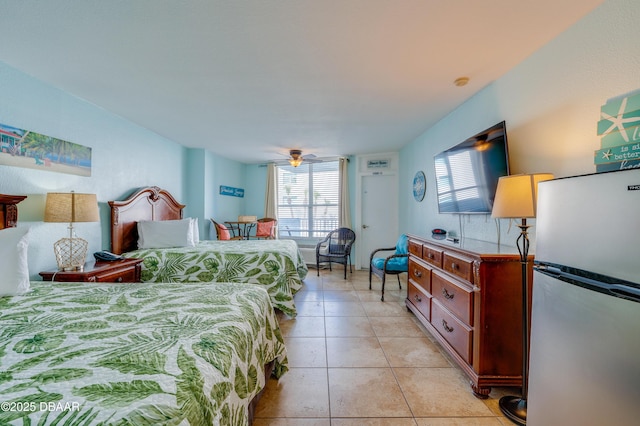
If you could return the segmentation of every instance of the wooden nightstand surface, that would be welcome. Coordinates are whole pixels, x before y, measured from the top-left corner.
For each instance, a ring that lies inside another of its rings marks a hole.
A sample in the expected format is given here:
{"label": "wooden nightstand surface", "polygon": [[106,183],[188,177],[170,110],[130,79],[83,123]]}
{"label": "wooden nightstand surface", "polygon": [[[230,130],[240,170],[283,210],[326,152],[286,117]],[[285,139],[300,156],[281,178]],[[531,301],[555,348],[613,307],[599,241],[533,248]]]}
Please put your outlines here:
{"label": "wooden nightstand surface", "polygon": [[130,258],[108,262],[95,262],[91,261],[86,263],[83,271],[47,271],[38,273],[46,281],[71,282],[105,282],[109,283],[132,282],[140,282],[141,263],[144,259]]}

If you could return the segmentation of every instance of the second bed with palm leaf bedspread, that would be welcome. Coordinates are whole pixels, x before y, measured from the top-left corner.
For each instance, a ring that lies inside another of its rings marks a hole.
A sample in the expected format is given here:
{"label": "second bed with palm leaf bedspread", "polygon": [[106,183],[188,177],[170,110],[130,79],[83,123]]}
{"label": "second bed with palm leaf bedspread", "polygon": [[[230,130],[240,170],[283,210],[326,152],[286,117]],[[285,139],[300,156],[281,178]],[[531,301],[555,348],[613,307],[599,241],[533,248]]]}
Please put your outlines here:
{"label": "second bed with palm leaf bedspread", "polygon": [[273,365],[273,376],[280,377],[287,369],[286,351],[274,311],[266,291],[258,286],[228,283],[190,285],[190,291],[185,292],[183,284],[131,284],[121,285],[33,282],[29,293],[21,296],[0,297],[0,399],[3,403],[0,413],[0,424],[67,425],[118,424],[122,425],[191,424],[247,425],[250,418],[250,403],[265,385],[265,365]]}
{"label": "second bed with palm leaf bedspread", "polygon": [[146,259],[142,265],[142,281],[150,282],[238,282],[262,285],[268,289],[273,306],[292,317],[296,315],[296,311],[293,296],[301,287],[308,270],[295,241],[289,240],[247,241],[200,241],[198,218],[183,218],[184,205],[179,203],[168,191],[155,186],[140,188],[123,201],[109,201],[111,212],[111,252],[129,257],[136,257]]}
{"label": "second bed with palm leaf bedspread", "polygon": [[302,280],[306,277],[308,269],[295,241],[291,240],[271,240],[213,241],[205,240],[194,246],[154,249],[140,249],[124,253],[124,257],[143,258],[141,277],[143,282],[178,282],[183,283],[206,282],[240,282],[264,286],[270,295],[273,306],[291,317],[296,317],[296,309],[293,296],[302,286]]}

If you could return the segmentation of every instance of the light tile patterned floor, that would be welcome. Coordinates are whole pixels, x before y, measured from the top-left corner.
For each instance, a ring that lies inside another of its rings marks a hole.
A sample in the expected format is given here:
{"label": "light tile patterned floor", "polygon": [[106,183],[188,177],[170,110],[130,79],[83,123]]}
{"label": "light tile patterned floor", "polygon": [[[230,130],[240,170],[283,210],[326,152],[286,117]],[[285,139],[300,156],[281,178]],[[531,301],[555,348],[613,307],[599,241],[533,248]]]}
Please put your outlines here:
{"label": "light tile patterned floor", "polygon": [[280,380],[270,379],[255,412],[254,426],[479,426],[505,426],[513,424],[501,415],[497,402],[503,394],[517,394],[518,389],[493,389],[489,399],[481,400],[473,396],[466,378],[405,307],[406,277],[403,281],[403,290],[399,291],[394,276],[388,281],[384,302],[380,302],[380,281],[374,277],[373,291],[368,289],[368,271],[355,271],[344,281],[342,267],[338,266],[333,271],[321,270],[318,278],[315,269],[310,269],[303,288],[295,297],[299,314],[294,320],[280,315],[280,324],[287,346],[290,370]]}

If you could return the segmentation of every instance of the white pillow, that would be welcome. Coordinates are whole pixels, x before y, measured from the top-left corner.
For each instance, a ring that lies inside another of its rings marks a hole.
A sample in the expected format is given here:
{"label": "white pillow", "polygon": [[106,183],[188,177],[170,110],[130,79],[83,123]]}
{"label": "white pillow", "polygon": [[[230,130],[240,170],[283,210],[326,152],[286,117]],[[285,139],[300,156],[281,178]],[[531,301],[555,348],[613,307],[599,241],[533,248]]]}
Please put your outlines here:
{"label": "white pillow", "polygon": [[193,244],[194,246],[200,243],[199,233],[198,218],[188,218],[191,222],[192,230]]}
{"label": "white pillow", "polygon": [[26,293],[30,288],[28,264],[27,259],[29,228],[21,228],[7,228],[0,231],[0,271],[2,271],[2,276],[0,279],[0,296],[13,295]]}
{"label": "white pillow", "polygon": [[138,249],[165,248],[194,246],[192,219],[183,219],[181,220],[155,221],[139,221],[137,225],[139,237],[138,244]]}

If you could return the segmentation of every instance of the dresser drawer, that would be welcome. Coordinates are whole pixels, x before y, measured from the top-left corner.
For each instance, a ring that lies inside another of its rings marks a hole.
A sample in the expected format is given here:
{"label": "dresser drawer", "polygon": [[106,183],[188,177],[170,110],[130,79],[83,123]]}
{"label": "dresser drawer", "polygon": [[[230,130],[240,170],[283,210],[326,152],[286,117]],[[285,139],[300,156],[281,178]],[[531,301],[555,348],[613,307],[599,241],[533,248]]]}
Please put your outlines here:
{"label": "dresser drawer", "polygon": [[442,263],[442,254],[443,254],[442,250],[436,248],[428,245],[423,245],[422,258],[427,262],[437,267],[441,267]]}
{"label": "dresser drawer", "polygon": [[425,317],[427,321],[430,321],[431,315],[431,295],[424,289],[420,286],[410,281],[408,283],[408,289],[407,298],[418,310]]}
{"label": "dresser drawer", "polygon": [[445,252],[443,256],[443,260],[442,269],[443,269],[473,284],[473,260],[447,252]]}
{"label": "dresser drawer", "polygon": [[431,268],[425,264],[411,257],[409,258],[408,269],[409,279],[415,282],[428,292],[431,292]]}
{"label": "dresser drawer", "polygon": [[409,240],[408,247],[408,249],[409,253],[419,258],[423,257],[422,256],[422,243],[414,240]]}
{"label": "dresser drawer", "polygon": [[136,272],[135,267],[131,267],[133,268],[122,269],[118,271],[111,271],[98,274],[95,275],[95,282],[102,282],[121,283],[119,282],[130,283],[137,282]]}
{"label": "dresser drawer", "polygon": [[441,304],[454,314],[461,320],[469,325],[473,325],[473,294],[472,289],[461,282],[457,282],[440,271],[435,270],[432,272],[431,287],[431,294],[440,301]]}
{"label": "dresser drawer", "polygon": [[459,321],[456,317],[452,315],[433,297],[431,309],[431,325],[436,328],[439,333],[454,349],[467,363],[472,364],[472,347],[473,329]]}

